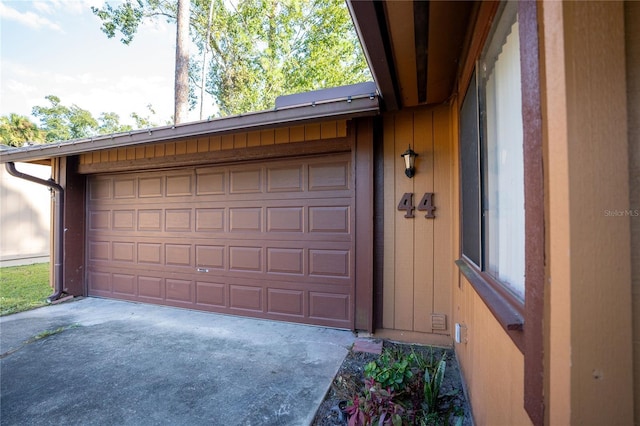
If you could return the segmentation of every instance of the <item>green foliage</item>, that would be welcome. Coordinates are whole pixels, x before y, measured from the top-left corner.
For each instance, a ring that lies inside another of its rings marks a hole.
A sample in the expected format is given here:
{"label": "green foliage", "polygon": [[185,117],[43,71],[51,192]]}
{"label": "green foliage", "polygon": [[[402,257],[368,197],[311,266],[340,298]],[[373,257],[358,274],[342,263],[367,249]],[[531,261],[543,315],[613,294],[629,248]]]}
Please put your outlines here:
{"label": "green foliage", "polygon": [[27,343],[31,343],[35,341],[50,337],[54,335],[59,334],[69,329],[76,328],[80,326],[77,324],[71,324],[73,325],[60,327],[52,330],[45,330],[39,333],[26,342]]}
{"label": "green foliage", "polygon": [[107,113],[102,113],[98,120],[99,124],[97,130],[99,134],[110,134],[130,131],[134,128],[130,125],[124,125],[120,124],[120,120],[119,115],[113,112]]}
{"label": "green foliage", "polygon": [[[159,125],[153,117],[155,117],[156,113],[151,104],[147,104],[148,115],[142,115],[137,113],[133,113],[129,116],[134,119],[136,124],[135,127],[137,129],[142,129],[156,127]],[[164,124],[171,124],[170,122]]]}
{"label": "green foliage", "polygon": [[[202,53],[206,52],[208,72],[205,83],[206,91],[214,97],[221,115],[236,114],[273,108],[276,96],[367,81],[372,79],[345,4],[343,0],[240,0],[232,2],[224,0],[191,0],[191,37]],[[103,31],[109,38],[121,33],[123,43],[129,44],[142,21],[160,16],[174,22],[176,18],[176,0],[130,0],[115,7],[106,2],[102,9],[92,8],[93,12],[101,19]],[[190,84],[198,86],[203,65],[197,66],[190,66]],[[212,21],[209,27],[209,9],[213,6]],[[194,107],[194,91],[191,91],[191,107]]]}
{"label": "green foliage", "polygon": [[28,142],[36,143],[40,143],[44,142],[45,138],[44,132],[39,129],[38,126],[27,117],[12,113],[7,116],[0,117],[0,143],[18,148]]}
{"label": "green foliage", "polygon": [[368,363],[365,367],[364,373],[366,378],[371,378],[385,388],[391,388],[396,391],[402,391],[414,376],[414,370],[418,363],[418,358],[414,352],[408,355],[385,349],[378,360]]}
{"label": "green foliage", "polygon": [[459,391],[453,390],[445,394],[441,393],[446,367],[446,351],[438,360],[434,356],[433,348],[429,348],[428,355],[422,351],[416,352],[412,346],[410,352],[385,347],[379,358],[367,364],[364,369],[365,385],[362,393],[353,396],[351,405],[347,409],[350,425],[391,424],[449,425],[453,421],[461,422],[464,414],[461,408],[450,404],[451,398],[456,396]]}
{"label": "green foliage", "polygon": [[62,141],[90,137],[98,135],[126,132],[131,130],[158,126],[152,118],[156,113],[150,105],[146,106],[149,112],[146,116],[132,112],[131,116],[136,122],[135,126],[120,123],[120,116],[113,112],[107,112],[101,113],[99,118],[95,119],[90,112],[75,105],[65,106],[57,96],[49,95],[44,98],[50,102],[48,106],[35,106],[32,110],[33,115],[40,120],[41,128],[37,130],[41,135],[42,139],[47,142]]}
{"label": "green foliage", "polygon": [[193,26],[200,41],[200,49],[211,49],[210,71],[207,77],[207,89],[215,98],[223,114],[234,114],[273,108],[276,96],[360,82],[370,79],[368,68],[346,7],[342,0],[241,0],[234,9],[229,9],[222,0],[214,0],[214,16],[209,41],[204,40],[207,32],[206,9],[209,1],[195,1],[194,9],[198,11]]}
{"label": "green foliage", "polygon": [[156,113],[150,104],[147,107],[148,113],[144,115],[136,113],[130,115],[135,121],[135,125],[121,124],[119,115],[113,112],[107,112],[101,113],[99,118],[95,119],[90,112],[75,105],[69,106],[63,105],[59,97],[52,95],[44,97],[50,104],[46,106],[36,106],[32,108],[32,114],[40,120],[40,128],[27,117],[12,113],[7,116],[0,117],[0,143],[15,147],[20,147],[27,143],[42,143],[90,137],[100,135],[126,132],[136,129],[157,127]]}
{"label": "green foliage", "polygon": [[115,7],[106,2],[104,8],[100,9],[93,6],[91,8],[92,12],[101,19],[103,23],[102,30],[109,38],[114,38],[118,30],[122,35],[121,42],[127,45],[131,43],[141,21],[144,16],[144,3],[140,0],[135,1],[137,2],[127,1]]}
{"label": "green foliage", "polygon": [[444,353],[442,357],[434,366],[430,366],[425,369],[424,382],[424,395],[427,414],[434,412],[436,412],[437,408],[438,399],[440,395],[440,391],[444,377],[446,366],[446,356]]}
{"label": "green foliage", "polygon": [[83,109],[75,105],[69,107],[62,104],[59,97],[52,95],[44,97],[51,103],[47,106],[34,106],[31,113],[40,120],[41,128],[45,133],[45,138],[47,142],[60,141],[87,137],[95,134],[98,127],[98,123],[89,111]]}
{"label": "green foliage", "polygon": [[7,315],[31,309],[46,305],[46,298],[51,294],[52,289],[49,283],[49,263],[41,263],[32,265],[0,268],[0,316]]}

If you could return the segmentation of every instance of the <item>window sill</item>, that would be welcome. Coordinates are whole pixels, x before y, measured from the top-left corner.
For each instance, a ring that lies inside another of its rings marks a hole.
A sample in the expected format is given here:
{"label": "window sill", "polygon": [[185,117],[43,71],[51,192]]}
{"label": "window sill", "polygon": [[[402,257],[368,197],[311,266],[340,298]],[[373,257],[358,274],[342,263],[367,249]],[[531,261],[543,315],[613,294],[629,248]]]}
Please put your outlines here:
{"label": "window sill", "polygon": [[524,317],[520,311],[522,307],[517,305],[506,296],[496,289],[497,284],[491,282],[491,280],[464,259],[460,259],[455,262],[461,272],[469,282],[492,313],[498,322],[513,341],[520,351],[524,352]]}

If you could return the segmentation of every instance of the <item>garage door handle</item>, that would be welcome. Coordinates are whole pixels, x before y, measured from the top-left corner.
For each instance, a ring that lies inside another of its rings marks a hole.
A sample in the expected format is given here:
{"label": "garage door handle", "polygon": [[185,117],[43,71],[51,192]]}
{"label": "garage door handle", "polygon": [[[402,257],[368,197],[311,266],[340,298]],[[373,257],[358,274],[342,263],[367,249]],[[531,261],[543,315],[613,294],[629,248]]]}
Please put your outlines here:
{"label": "garage door handle", "polygon": [[197,272],[201,272],[205,273],[210,271],[209,270],[205,268],[197,268],[196,270]]}

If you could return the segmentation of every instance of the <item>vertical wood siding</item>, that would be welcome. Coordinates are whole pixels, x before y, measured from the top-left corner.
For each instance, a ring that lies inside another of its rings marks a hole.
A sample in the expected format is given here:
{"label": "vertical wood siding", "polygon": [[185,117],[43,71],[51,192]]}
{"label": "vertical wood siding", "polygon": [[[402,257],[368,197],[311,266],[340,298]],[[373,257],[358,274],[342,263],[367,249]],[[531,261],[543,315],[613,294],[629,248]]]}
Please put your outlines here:
{"label": "vertical wood siding", "polygon": [[[454,198],[452,182],[454,156],[452,142],[449,106],[426,108],[384,115],[383,120],[384,162],[384,255],[382,324],[385,331],[394,331],[445,335],[451,335],[451,293],[454,263],[453,242],[453,224],[455,219],[451,205]],[[415,218],[404,218],[405,212],[396,208],[404,193],[413,193],[413,203],[416,208],[426,192],[434,193],[435,219],[427,219],[423,211],[414,210]],[[418,155],[416,162],[416,173],[412,179],[405,177],[404,162],[401,156],[409,144]],[[444,314],[447,318],[447,330],[433,330],[431,314]],[[417,339],[414,333],[411,338]]]}
{"label": "vertical wood siding", "polygon": [[[627,83],[627,98],[629,125],[629,166],[630,207],[632,211],[640,209],[640,2],[626,2],[625,7],[625,26],[627,47],[626,51]],[[634,405],[636,422],[640,421],[640,218],[632,217],[631,222],[632,288],[633,299],[634,333],[633,339],[634,349]]]}
{"label": "vertical wood siding", "polygon": [[131,148],[125,147],[88,153],[80,155],[80,166],[86,166],[95,164],[129,160],[138,160],[160,158],[167,156],[202,153],[261,146],[291,143],[315,140],[330,139],[347,136],[347,120],[339,120],[298,126],[232,134],[208,136],[179,141],[159,143],[153,145]]}

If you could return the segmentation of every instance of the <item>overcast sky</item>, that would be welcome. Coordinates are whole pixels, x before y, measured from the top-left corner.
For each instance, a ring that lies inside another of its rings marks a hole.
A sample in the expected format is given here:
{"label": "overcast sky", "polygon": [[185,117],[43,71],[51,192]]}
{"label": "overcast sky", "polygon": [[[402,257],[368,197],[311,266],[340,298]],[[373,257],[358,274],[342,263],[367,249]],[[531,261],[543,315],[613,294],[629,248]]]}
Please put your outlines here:
{"label": "overcast sky", "polygon": [[[108,39],[100,29],[100,20],[90,11],[90,6],[101,6],[104,0],[0,0],[0,115],[15,113],[31,117],[32,106],[50,104],[43,98],[48,95],[57,95],[65,106],[74,104],[91,112],[96,119],[102,112],[115,112],[119,114],[121,123],[133,123],[129,117],[132,111],[144,116],[149,115],[146,105],[151,104],[156,112],[155,121],[164,124],[173,114],[173,84],[175,49],[175,25],[162,20],[144,25],[129,46],[122,44],[118,38]],[[190,120],[198,120],[198,110],[190,112]]]}

